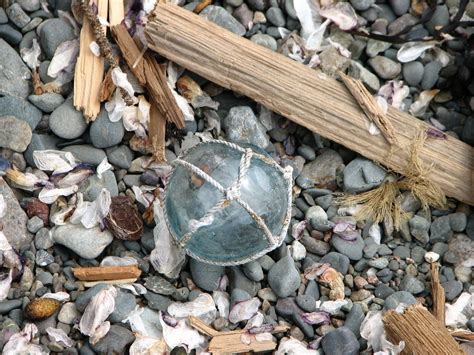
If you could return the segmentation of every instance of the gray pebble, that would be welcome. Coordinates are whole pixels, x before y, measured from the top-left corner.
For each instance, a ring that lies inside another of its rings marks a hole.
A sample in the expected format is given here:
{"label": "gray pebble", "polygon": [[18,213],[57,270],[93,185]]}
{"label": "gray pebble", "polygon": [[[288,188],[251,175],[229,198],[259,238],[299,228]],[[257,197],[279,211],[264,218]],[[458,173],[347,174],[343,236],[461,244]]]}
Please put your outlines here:
{"label": "gray pebble", "polygon": [[42,112],[37,108],[29,102],[19,97],[6,95],[6,96],[0,97],[0,116],[14,116],[19,119],[27,122],[31,129],[34,130],[40,121],[42,117]]}
{"label": "gray pebble", "polygon": [[232,32],[237,35],[242,36],[246,33],[244,26],[240,23],[228,12],[222,7],[213,5],[210,5],[200,12],[199,16],[203,17],[208,20]]}
{"label": "gray pebble", "polygon": [[273,51],[277,51],[277,44],[276,40],[272,37],[266,34],[255,34],[249,39],[253,42],[257,44],[265,47]]}
{"label": "gray pebble", "polygon": [[128,292],[124,291],[118,291],[115,300],[115,308],[111,315],[107,318],[113,323],[118,323],[125,319],[136,307],[136,300],[134,296]]}
{"label": "gray pebble", "polygon": [[435,28],[439,26],[444,26],[448,24],[449,22],[449,12],[448,8],[445,4],[441,4],[437,6],[436,5],[436,9],[433,15],[430,20],[426,23],[425,27],[429,30],[430,33],[434,33]]}
{"label": "gray pebble", "polygon": [[401,291],[405,291],[415,295],[420,293],[424,291],[425,289],[424,283],[416,278],[408,275],[406,275],[402,280],[400,284],[400,289]]}
{"label": "gray pebble", "polygon": [[0,147],[10,149],[16,152],[24,152],[27,148],[30,143],[32,138],[32,134],[30,126],[24,121],[17,118],[13,116],[4,116],[0,118]]}
{"label": "gray pebble", "polygon": [[40,34],[41,46],[44,51],[47,58],[50,59],[53,57],[54,53],[59,45],[64,42],[75,38],[74,31],[70,24],[65,21],[56,18],[47,20],[42,24]]}
{"label": "gray pebble", "polygon": [[37,17],[35,18],[33,18],[27,25],[23,27],[21,32],[24,33],[26,33],[33,30],[39,26],[43,21],[41,18]]}
{"label": "gray pebble", "polygon": [[430,229],[430,241],[433,242],[441,241],[443,242],[448,241],[452,237],[453,233],[451,229],[450,222],[450,216],[441,216],[432,222]]}
{"label": "gray pebble", "polygon": [[242,269],[246,276],[250,279],[256,282],[258,282],[262,281],[264,277],[263,270],[259,262],[257,261],[252,261],[243,265],[242,264]]}
{"label": "gray pebble", "polygon": [[41,95],[30,95],[28,98],[29,101],[44,112],[49,113],[53,111],[58,107],[65,101],[62,95],[55,93],[46,93]]}
{"label": "gray pebble", "polygon": [[50,231],[48,228],[41,228],[36,234],[34,240],[36,248],[45,250],[50,248],[54,245]]}
{"label": "gray pebble", "polygon": [[459,212],[458,213],[454,213],[449,215],[450,226],[453,231],[456,232],[463,232],[466,228],[467,222],[467,218],[466,214]]}
{"label": "gray pebble", "polygon": [[2,65],[2,75],[0,75],[0,95],[7,95],[16,96],[24,98],[28,96],[30,92],[31,84],[29,80],[32,77],[29,69],[18,54],[19,53],[4,40],[0,38],[0,62]]}
{"label": "gray pebble", "polygon": [[359,344],[355,335],[348,327],[342,326],[326,334],[321,342],[322,348],[325,354],[338,355],[355,355],[359,354]]}
{"label": "gray pebble", "polygon": [[392,21],[388,21],[390,22],[387,29],[388,29],[388,34],[391,35],[396,34],[400,32],[409,26],[411,26],[417,23],[418,19],[418,18],[408,13],[399,17]]}
{"label": "gray pebble", "polygon": [[247,4],[244,3],[238,7],[233,11],[233,16],[246,28],[248,28],[254,23],[252,22],[253,18],[253,12],[248,8]]}
{"label": "gray pebble", "polygon": [[22,28],[25,26],[30,22],[31,18],[26,14],[18,3],[14,3],[6,9],[6,13],[10,20],[10,21],[14,23],[17,27]]}
{"label": "gray pebble", "polygon": [[436,84],[439,78],[439,73],[442,68],[442,64],[438,61],[433,61],[425,65],[424,69],[423,76],[421,83],[421,88],[424,90],[428,90],[433,88]]}
{"label": "gray pebble", "polygon": [[298,19],[294,6],[294,0],[285,0],[285,9],[286,13],[291,19],[298,20]]}
{"label": "gray pebble", "polygon": [[17,0],[16,2],[21,6],[23,10],[30,12],[32,12],[36,11],[40,9],[40,0]]}
{"label": "gray pebble", "polygon": [[316,255],[323,256],[327,254],[330,250],[331,249],[330,244],[321,240],[318,240],[308,235],[305,235],[300,241],[309,253],[316,254]]}
{"label": "gray pebble", "polygon": [[419,246],[414,246],[411,251],[411,258],[416,262],[414,263],[420,264],[422,263],[424,259],[424,255],[425,255],[427,251],[421,247]]}
{"label": "gray pebble", "polygon": [[125,169],[129,169],[134,156],[132,150],[128,146],[124,145],[119,146],[111,149],[107,151],[108,161],[112,164],[121,168]]}
{"label": "gray pebble", "polygon": [[217,289],[219,280],[224,273],[226,267],[215,265],[207,264],[192,258],[190,258],[190,269],[193,280],[197,286],[205,290],[210,292]]}
{"label": "gray pebble", "polygon": [[360,328],[361,324],[365,317],[363,309],[361,305],[357,303],[355,303],[348,314],[344,323],[344,326],[350,329],[355,335],[358,339],[360,336]]}
{"label": "gray pebble", "polygon": [[403,77],[406,83],[411,86],[415,86],[419,85],[422,80],[424,73],[424,68],[423,64],[417,61],[407,63],[403,64],[403,68],[402,71]]}
{"label": "gray pebble", "polygon": [[80,136],[84,133],[88,126],[84,118],[82,113],[74,108],[72,98],[70,98],[54,110],[51,114],[49,120],[49,126],[52,131],[59,137],[66,139],[72,139],[76,138]]}
{"label": "gray pebble", "polygon": [[236,288],[242,289],[248,293],[253,297],[256,296],[258,291],[260,287],[259,283],[254,282],[247,278],[244,274],[239,267],[234,266],[227,268],[227,274],[229,278],[229,284],[231,289]]}
{"label": "gray pebble", "polygon": [[380,257],[369,261],[368,265],[377,269],[383,269],[387,267],[388,267],[389,261],[388,259],[384,257]]}
{"label": "gray pebble", "polygon": [[269,1],[267,0],[249,0],[247,1],[251,9],[259,11],[263,11],[268,7],[269,3]]}
{"label": "gray pebble", "polygon": [[416,304],[416,300],[414,296],[410,293],[405,291],[399,291],[392,294],[385,299],[384,308],[385,310],[396,309],[397,306],[402,303],[406,305]]}
{"label": "gray pebble", "polygon": [[5,300],[0,302],[0,314],[4,315],[5,314],[6,314],[12,310],[18,308],[22,306],[22,300],[20,299],[16,299],[12,300]]}
{"label": "gray pebble", "polygon": [[463,289],[463,285],[461,281],[452,280],[442,283],[442,285],[445,291],[446,299],[448,301],[452,301],[461,293]]}
{"label": "gray pebble", "polygon": [[135,340],[135,337],[131,331],[126,328],[122,326],[114,324],[110,326],[110,329],[105,336],[96,343],[91,346],[95,352],[102,354],[114,354],[121,355],[126,353],[127,347],[130,344]]}
{"label": "gray pebble", "polygon": [[428,230],[429,232],[430,226],[430,222],[426,219],[418,215],[415,215],[414,217],[409,220],[410,234],[422,244],[424,245],[424,244],[428,243],[429,239]]}
{"label": "gray pebble", "polygon": [[312,295],[306,294],[304,295],[298,295],[295,299],[296,302],[298,306],[302,309],[307,312],[312,312],[316,311],[316,301]]}
{"label": "gray pebble", "polygon": [[91,125],[89,133],[92,145],[97,148],[106,148],[111,147],[120,143],[124,135],[124,127],[122,121],[114,122],[110,121],[107,111],[103,108],[102,108],[97,118]]}
{"label": "gray pebble", "polygon": [[30,219],[29,219],[27,223],[27,227],[28,231],[34,234],[38,232],[44,225],[44,224],[43,220],[39,217],[38,216],[34,216]]}
{"label": "gray pebble", "polygon": [[385,299],[389,296],[395,292],[394,290],[385,284],[383,283],[379,283],[375,289],[374,291],[374,295],[378,298]]}
{"label": "gray pebble", "polygon": [[300,277],[299,272],[295,266],[294,262],[289,253],[273,265],[268,274],[268,284],[277,295],[282,298],[287,297],[297,290],[299,288],[301,281]]}
{"label": "gray pebble", "polygon": [[0,24],[6,24],[8,22],[8,18],[5,11],[3,7],[0,7]]}
{"label": "gray pebble", "polygon": [[401,246],[397,246],[394,250],[392,255],[397,256],[402,259],[406,259],[410,257],[410,248],[404,245],[399,245]]}
{"label": "gray pebble", "polygon": [[234,7],[238,7],[238,6],[242,5],[243,1],[244,0],[226,0],[225,3],[229,5]]}
{"label": "gray pebble", "polygon": [[269,140],[266,134],[266,129],[258,120],[251,108],[246,106],[238,106],[231,108],[224,121],[224,126],[228,139],[236,142],[253,144],[261,148],[265,148],[269,145]]}
{"label": "gray pebble", "polygon": [[373,57],[368,60],[369,65],[371,66],[379,77],[383,79],[394,79],[401,71],[401,65],[398,63],[388,58],[380,56]]}
{"label": "gray pebble", "polygon": [[7,24],[3,24],[5,25],[0,25],[0,38],[2,38],[10,44],[12,45],[16,45],[20,43],[22,39],[22,34],[11,26]]}
{"label": "gray pebble", "polygon": [[344,275],[347,274],[349,267],[350,262],[348,257],[347,256],[340,253],[334,252],[328,252],[321,260],[322,263],[328,263],[335,269],[339,272]]}
{"label": "gray pebble", "polygon": [[350,0],[350,2],[353,8],[358,11],[364,11],[370,8],[375,2],[375,0]]}
{"label": "gray pebble", "polygon": [[40,281],[44,286],[49,286],[53,284],[53,276],[51,273],[42,271],[38,273],[36,277],[36,280]]}
{"label": "gray pebble", "polygon": [[169,305],[174,302],[171,298],[162,295],[149,291],[144,295],[145,298],[148,302],[148,307],[154,310],[159,311],[166,311]]}
{"label": "gray pebble", "polygon": [[361,236],[357,236],[354,241],[347,241],[343,239],[336,235],[333,235],[332,240],[331,238],[331,243],[336,250],[340,253],[346,255],[350,259],[356,261],[362,259],[363,254],[364,242]]}
{"label": "gray pebble", "polygon": [[106,156],[105,152],[101,149],[96,148],[90,145],[73,145],[65,147],[61,150],[71,152],[77,160],[94,165],[99,165]]}
{"label": "gray pebble", "polygon": [[266,12],[266,18],[267,18],[269,22],[278,27],[284,27],[286,22],[285,17],[282,10],[280,8],[276,7],[270,7]]}
{"label": "gray pebble", "polygon": [[394,13],[398,16],[400,16],[404,14],[409,10],[410,6],[410,0],[390,0],[389,2],[392,8]]}
{"label": "gray pebble", "polygon": [[347,165],[344,170],[344,190],[353,193],[364,192],[380,185],[385,178],[386,174],[386,171],[371,161],[363,158],[356,158]]}

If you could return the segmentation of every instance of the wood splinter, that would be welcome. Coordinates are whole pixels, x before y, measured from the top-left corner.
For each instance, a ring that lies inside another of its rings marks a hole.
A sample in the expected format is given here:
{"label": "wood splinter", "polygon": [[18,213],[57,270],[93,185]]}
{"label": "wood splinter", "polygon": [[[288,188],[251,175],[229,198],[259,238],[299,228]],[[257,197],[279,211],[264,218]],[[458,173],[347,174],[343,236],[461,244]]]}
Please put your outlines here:
{"label": "wood splinter", "polygon": [[93,281],[112,280],[133,279],[137,279],[141,275],[141,271],[137,265],[128,265],[126,266],[112,266],[90,267],[81,267],[73,268],[74,276],[78,279],[82,281]]}
{"label": "wood splinter", "polygon": [[384,316],[383,321],[388,340],[394,344],[399,344],[401,340],[405,342],[405,347],[401,354],[403,355],[420,354],[443,355],[459,355],[464,354],[459,345],[448,331],[427,309],[418,304],[409,306],[402,314],[394,310],[389,310]]}
{"label": "wood splinter", "polygon": [[[209,343],[208,351],[215,354],[240,353],[270,351],[276,349],[277,344],[274,340],[266,340],[258,341],[254,334],[249,334],[246,329],[224,332],[219,332],[207,325],[197,317],[190,316],[189,319],[190,325],[200,332],[212,338]],[[276,326],[271,333],[279,333],[287,331],[290,327],[286,326]],[[250,341],[250,343],[246,343],[242,342],[242,336],[248,334],[247,342]]]}
{"label": "wood splinter", "polygon": [[444,326],[445,324],[445,293],[444,289],[441,284],[439,278],[439,263],[433,262],[430,267],[431,269],[431,284],[433,303],[433,307],[432,312],[435,318]]}

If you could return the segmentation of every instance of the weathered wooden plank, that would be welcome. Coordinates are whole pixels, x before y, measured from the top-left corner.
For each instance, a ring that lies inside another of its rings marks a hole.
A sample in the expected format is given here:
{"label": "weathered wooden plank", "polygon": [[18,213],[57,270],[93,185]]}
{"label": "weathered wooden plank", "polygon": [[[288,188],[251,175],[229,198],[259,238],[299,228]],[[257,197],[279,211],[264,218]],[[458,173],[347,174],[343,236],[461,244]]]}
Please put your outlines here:
{"label": "weathered wooden plank", "polygon": [[[403,173],[408,161],[409,149],[405,149],[411,144],[420,130],[426,130],[428,125],[412,116],[393,108],[388,109],[387,117],[391,123],[400,146],[390,154],[390,146],[382,135],[372,136],[367,133],[364,113],[343,84],[318,72],[238,36],[186,10],[171,4],[158,4],[146,28],[149,47],[165,57],[217,84],[245,95],[293,121],[370,159],[377,161],[394,171]],[[427,164],[435,164],[429,177],[432,181],[440,185],[447,195],[472,205],[474,204],[473,170],[474,166],[474,148],[456,139],[448,136],[447,140],[427,139],[419,157]]]}

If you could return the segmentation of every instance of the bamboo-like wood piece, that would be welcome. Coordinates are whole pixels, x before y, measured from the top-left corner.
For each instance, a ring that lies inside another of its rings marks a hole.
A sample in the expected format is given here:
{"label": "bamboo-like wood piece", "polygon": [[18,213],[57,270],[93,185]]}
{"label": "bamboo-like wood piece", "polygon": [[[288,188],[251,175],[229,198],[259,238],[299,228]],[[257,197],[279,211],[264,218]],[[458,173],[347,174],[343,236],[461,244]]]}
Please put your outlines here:
{"label": "bamboo-like wood piece", "polygon": [[153,101],[150,107],[149,137],[149,144],[154,157],[155,161],[160,162],[166,161],[165,155],[166,127],[166,119],[160,111],[157,106]]}
{"label": "bamboo-like wood piece", "polygon": [[[409,149],[399,149],[390,154],[390,144],[380,135],[373,136],[368,133],[365,122],[366,118],[355,99],[349,93],[342,83],[328,77],[321,73],[236,35],[186,10],[171,4],[158,4],[145,29],[149,47],[170,60],[195,73],[224,87],[245,95],[293,121],[368,158],[381,163],[396,172],[404,173],[409,157]],[[474,201],[473,173],[474,167],[474,149],[467,144],[448,136],[446,140],[428,139],[420,152],[420,159],[429,167],[433,162],[435,166],[430,173],[429,178],[441,187],[447,195],[472,205]],[[394,108],[390,107],[387,113],[388,120],[392,123],[400,147],[409,147],[420,130],[425,131],[429,126],[420,120]]]}
{"label": "bamboo-like wood piece", "polygon": [[[82,29],[80,35],[80,50],[75,69],[74,86],[74,105],[77,110],[82,110],[87,121],[94,121],[100,111],[100,92],[104,71],[104,58],[95,56],[90,49],[90,45],[95,39],[92,28],[88,19],[84,16]],[[106,20],[108,12],[108,0],[97,0],[98,11],[98,15]],[[104,33],[107,29],[103,27]]]}
{"label": "bamboo-like wood piece", "polygon": [[179,108],[167,83],[165,72],[151,55],[145,54],[142,59],[142,53],[126,29],[123,25],[112,26],[112,32],[129,67],[136,77],[142,86],[146,86],[149,91],[152,101],[154,101],[162,114],[169,122],[173,122],[179,128],[184,128],[184,116]]}
{"label": "bamboo-like wood piece", "polygon": [[90,281],[83,281],[82,283],[85,288],[90,288],[102,283],[111,285],[130,284],[131,284],[137,281],[137,278],[129,278],[127,279],[110,280]]}
{"label": "bamboo-like wood piece", "polygon": [[124,18],[124,1],[122,0],[109,0],[108,5],[109,3],[109,22],[110,26],[114,26],[120,24]]}
{"label": "bamboo-like wood piece", "polygon": [[439,264],[434,262],[430,265],[431,273],[431,287],[433,302],[433,307],[432,312],[435,318],[439,321],[441,325],[445,326],[445,293],[444,289],[441,284],[439,278]]}
{"label": "bamboo-like wood piece", "polygon": [[383,321],[388,340],[396,345],[401,341],[405,341],[405,347],[401,354],[406,355],[418,354],[443,355],[459,355],[464,354],[459,345],[449,333],[445,326],[439,323],[429,311],[420,305],[411,305],[402,315],[394,310],[388,311],[384,316]]}
{"label": "bamboo-like wood piece", "polygon": [[90,267],[81,267],[73,268],[73,272],[75,277],[80,280],[85,281],[113,280],[138,278],[141,274],[141,270],[135,265],[128,265],[126,266],[112,266]]}

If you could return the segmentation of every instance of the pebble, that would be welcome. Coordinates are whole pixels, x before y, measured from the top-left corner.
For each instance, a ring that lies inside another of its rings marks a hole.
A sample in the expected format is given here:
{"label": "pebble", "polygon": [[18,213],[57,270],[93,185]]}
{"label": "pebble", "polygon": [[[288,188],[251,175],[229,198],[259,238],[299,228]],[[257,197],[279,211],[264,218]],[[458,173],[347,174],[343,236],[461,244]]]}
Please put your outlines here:
{"label": "pebble", "polygon": [[75,321],[80,315],[78,311],[74,302],[66,302],[62,307],[58,315],[58,320],[64,324],[73,325]]}
{"label": "pebble", "polygon": [[351,60],[348,58],[340,54],[339,50],[338,50],[333,46],[329,46],[320,53],[319,56],[321,62],[320,67],[323,73],[332,77],[336,75],[338,71],[345,71],[350,66]]}
{"label": "pebble", "polygon": [[92,145],[97,148],[107,148],[111,147],[120,143],[124,135],[124,127],[122,121],[114,122],[110,121],[107,111],[103,108],[96,119],[91,125],[89,133]]}
{"label": "pebble", "polygon": [[269,140],[266,134],[266,129],[258,120],[251,108],[246,106],[238,106],[232,108],[224,120],[224,128],[229,140],[241,143],[248,143],[253,144],[263,149],[267,147],[269,143]]}
{"label": "pebble", "polygon": [[256,261],[252,261],[248,263],[247,263],[242,266],[242,269],[244,273],[247,277],[253,281],[258,282],[262,281],[264,279],[264,275],[263,270],[260,264]]}
{"label": "pebble", "polygon": [[54,111],[58,107],[65,101],[62,95],[55,93],[46,93],[41,95],[30,95],[28,98],[29,101],[44,112],[49,113]]}
{"label": "pebble", "polygon": [[305,235],[300,241],[303,246],[305,247],[308,252],[321,256],[323,256],[327,254],[330,250],[331,249],[329,243],[319,240],[307,235]]}
{"label": "pebble", "polygon": [[412,294],[418,294],[424,291],[425,289],[424,283],[416,278],[408,275],[406,275],[402,280],[400,284],[400,290],[402,291],[406,291]]}
{"label": "pebble", "polygon": [[266,12],[266,18],[267,18],[269,22],[278,27],[284,27],[286,22],[285,17],[282,10],[280,8],[276,7],[270,7]]}
{"label": "pebble", "polygon": [[357,236],[354,241],[347,241],[343,239],[336,235],[333,235],[331,242],[332,246],[340,253],[345,255],[351,260],[357,261],[363,258],[364,241],[361,236]]}
{"label": "pebble", "polygon": [[371,161],[363,158],[356,158],[349,163],[344,169],[344,178],[343,182],[345,191],[352,193],[357,193],[367,191],[380,185],[386,177],[386,171]]}
{"label": "pebble", "polygon": [[253,10],[264,11],[268,6],[269,1],[267,0],[247,0],[248,4]]}
{"label": "pebble", "polygon": [[36,167],[33,157],[33,152],[37,150],[45,150],[49,149],[56,150],[57,146],[58,139],[55,135],[41,134],[33,133],[32,138],[30,144],[24,154],[26,160],[29,166]]}
{"label": "pebble", "polygon": [[3,232],[6,238],[12,247],[19,252],[26,250],[30,245],[32,238],[31,234],[28,232],[26,227],[28,218],[8,184],[2,179],[0,179],[0,193],[3,197],[6,205],[5,214],[2,218]]}
{"label": "pebble", "polygon": [[370,8],[375,2],[375,0],[351,0],[350,2],[353,8],[358,11],[364,11]]}
{"label": "pebble", "polygon": [[397,256],[402,259],[406,259],[410,257],[410,248],[404,245],[400,245],[395,248],[393,252],[393,255]]}
{"label": "pebble", "polygon": [[383,269],[387,267],[388,267],[389,261],[388,259],[384,257],[380,257],[369,261],[368,265],[377,269]]}
{"label": "pebble", "polygon": [[391,295],[395,292],[392,288],[383,283],[379,283],[375,289],[374,292],[375,297],[383,299],[385,299]]}
{"label": "pebble", "polygon": [[101,149],[96,148],[90,145],[71,145],[61,149],[64,151],[71,152],[76,159],[84,163],[88,163],[94,165],[99,165],[106,156],[105,152]]}
{"label": "pebble", "polygon": [[124,327],[119,325],[113,324],[110,328],[106,335],[102,338],[96,343],[91,345],[94,351],[100,354],[113,354],[120,355],[125,354],[127,350],[127,346],[132,343],[135,339],[135,337],[131,331]]}
{"label": "pebble", "polygon": [[74,108],[72,98],[70,98],[54,110],[51,114],[49,120],[49,127],[58,137],[66,139],[72,139],[77,138],[83,134],[87,128],[87,124],[84,118],[82,113]]}
{"label": "pebble", "polygon": [[47,58],[50,59],[52,58],[58,46],[63,42],[71,40],[75,38],[74,31],[70,24],[61,19],[55,18],[53,19],[49,19],[44,22],[41,27],[40,34],[40,38],[41,46]]}
{"label": "pebble", "polygon": [[23,10],[30,12],[32,12],[36,11],[40,9],[40,0],[17,0],[16,2],[21,6]]}
{"label": "pebble", "polygon": [[336,173],[344,168],[342,157],[334,150],[326,149],[314,160],[305,165],[300,175],[296,181],[301,187],[308,188],[314,187],[325,188],[332,190],[336,189]]}
{"label": "pebble", "polygon": [[30,94],[30,81],[31,77],[30,70],[22,60],[15,49],[14,49],[4,40],[0,38],[0,95],[6,95],[17,96],[25,99]]}
{"label": "pebble", "polygon": [[17,118],[13,116],[4,116],[0,118],[0,147],[7,148],[17,152],[24,152],[27,148],[31,141],[32,137],[32,132],[30,126],[24,121]]}
{"label": "pebble", "polygon": [[52,235],[54,242],[63,245],[76,253],[81,257],[85,259],[93,259],[99,256],[106,247],[112,242],[113,238],[112,234],[107,230],[102,231],[98,226],[88,229],[85,228],[81,225],[65,224],[67,225],[57,226],[52,230]]}
{"label": "pebble", "polygon": [[237,288],[246,291],[251,297],[255,297],[261,286],[257,283],[252,281],[246,277],[239,267],[234,267],[227,268],[227,273],[229,280],[230,289]]}
{"label": "pebble", "polygon": [[417,61],[413,61],[408,63],[403,64],[403,68],[402,71],[403,77],[406,83],[411,86],[416,86],[420,84],[423,78],[424,74],[424,68],[423,64]]}
{"label": "pebble", "polygon": [[136,305],[136,301],[135,296],[128,292],[124,291],[118,291],[115,300],[115,308],[111,315],[107,318],[113,323],[117,323],[121,322],[135,309]]}
{"label": "pebble", "polygon": [[233,16],[246,28],[250,28],[253,24],[252,19],[253,21],[253,12],[248,8],[247,4],[243,3],[243,4],[236,8],[233,12]]}
{"label": "pebble", "polygon": [[348,273],[350,262],[348,257],[347,256],[337,252],[331,252],[327,253],[321,260],[322,263],[328,263],[335,269],[339,272],[344,275]]}
{"label": "pebble", "polygon": [[447,25],[449,22],[449,11],[447,6],[443,4],[437,5],[434,13],[430,20],[425,25],[425,26],[428,30],[430,33],[434,33],[435,28],[439,26],[441,27]]}
{"label": "pebble", "polygon": [[0,38],[2,38],[6,41],[11,45],[16,45],[20,43],[23,37],[21,33],[13,28],[12,26],[8,25],[0,25]]}
{"label": "pebble", "polygon": [[41,228],[36,234],[34,240],[36,248],[45,250],[51,248],[54,244],[53,239],[52,241],[52,236],[49,229],[47,228]]}
{"label": "pebble", "polygon": [[192,258],[191,257],[189,262],[190,266],[190,270],[194,283],[200,288],[210,292],[217,289],[219,281],[225,270],[225,267],[217,265],[207,264]]}
{"label": "pebble", "polygon": [[20,299],[15,299],[13,300],[5,300],[0,302],[0,314],[2,315],[6,314],[12,310],[18,308],[22,306],[22,300]]}
{"label": "pebble", "polygon": [[253,42],[257,44],[265,47],[273,51],[276,51],[278,46],[276,40],[272,37],[268,35],[264,34],[255,34],[249,39]]}
{"label": "pebble", "polygon": [[26,14],[18,3],[14,3],[6,9],[6,13],[11,22],[13,22],[17,27],[22,28],[28,24],[30,22],[31,18]]}
{"label": "pebble", "polygon": [[79,192],[83,193],[85,201],[94,201],[100,193],[103,187],[110,191],[111,196],[118,196],[118,188],[116,179],[114,174],[112,171],[108,170],[101,175],[103,176],[99,179],[97,175],[92,175],[79,186]]}
{"label": "pebble", "polygon": [[442,64],[438,61],[432,61],[425,65],[422,79],[421,84],[421,88],[424,90],[428,90],[433,88],[436,84],[439,78],[439,73],[442,68]]}
{"label": "pebble", "polygon": [[392,294],[385,299],[384,308],[384,310],[396,309],[396,308],[399,304],[403,304],[407,305],[416,304],[416,300],[414,296],[410,293],[405,291],[397,291]]}
{"label": "pebble", "polygon": [[19,97],[6,95],[6,96],[0,97],[0,116],[14,116],[19,119],[27,122],[31,129],[34,130],[40,121],[42,117],[42,112],[30,103],[27,101]]}
{"label": "pebble", "polygon": [[454,213],[449,215],[449,220],[452,231],[457,232],[462,232],[466,229],[467,223],[467,218],[466,214],[459,212],[458,213]]}
{"label": "pebble", "polygon": [[356,337],[352,331],[348,327],[342,326],[326,334],[323,338],[321,344],[323,350],[325,354],[338,355],[355,355],[359,354],[359,344]]}
{"label": "pebble", "polygon": [[199,16],[203,17],[208,20],[232,32],[237,35],[241,36],[245,35],[246,31],[243,25],[236,20],[232,15],[223,8],[219,6],[210,5],[200,12]]}
{"label": "pebble", "polygon": [[356,79],[361,80],[368,88],[374,92],[378,91],[380,87],[380,83],[378,77],[359,63],[353,60],[352,59],[349,69],[349,75]]}
{"label": "pebble", "polygon": [[307,294],[303,295],[298,295],[295,299],[297,305],[302,309],[307,312],[312,312],[316,311],[316,301],[313,296],[309,295],[310,294]]}
{"label": "pebble", "polygon": [[44,225],[44,224],[43,220],[39,217],[37,216],[33,216],[32,218],[28,220],[27,225],[27,227],[28,231],[34,234],[40,230]]}
{"label": "pebble", "polygon": [[6,24],[8,22],[8,18],[5,11],[3,7],[1,7],[0,10],[0,24]]}
{"label": "pebble", "polygon": [[393,12],[398,16],[400,16],[404,14],[409,10],[410,6],[410,0],[390,0],[389,2],[391,7],[392,7]]}
{"label": "pebble", "polygon": [[430,222],[426,219],[418,215],[415,215],[414,217],[409,220],[410,234],[416,239],[423,245],[429,242],[429,236],[428,232],[430,228]]}
{"label": "pebble", "polygon": [[272,290],[281,298],[287,297],[297,290],[299,287],[301,282],[300,275],[298,270],[295,266],[294,262],[289,253],[273,265],[268,274],[268,283]]}
{"label": "pebble", "polygon": [[442,285],[445,291],[446,300],[449,301],[453,301],[461,293],[463,289],[463,285],[461,281],[451,280],[446,282],[442,283]]}
{"label": "pebble", "polygon": [[401,71],[401,65],[398,63],[388,58],[380,56],[376,56],[369,59],[368,62],[369,64],[374,70],[379,77],[383,79],[393,79],[399,75]]}
{"label": "pebble", "polygon": [[162,295],[149,291],[144,295],[145,298],[148,302],[148,307],[149,307],[154,310],[161,311],[166,311],[169,305],[174,302],[171,298]]}
{"label": "pebble", "polygon": [[132,151],[129,147],[125,145],[121,145],[116,148],[112,148],[107,151],[108,162],[120,168],[125,169],[129,169],[131,165],[134,155]]}
{"label": "pebble", "polygon": [[452,237],[453,233],[451,229],[450,222],[450,216],[442,216],[434,220],[430,228],[430,242],[436,242],[441,241],[443,242],[448,241]]}
{"label": "pebble", "polygon": [[360,327],[365,317],[363,309],[361,305],[357,303],[354,303],[349,313],[347,314],[346,319],[344,323],[344,326],[350,329],[358,339],[360,336]]}

